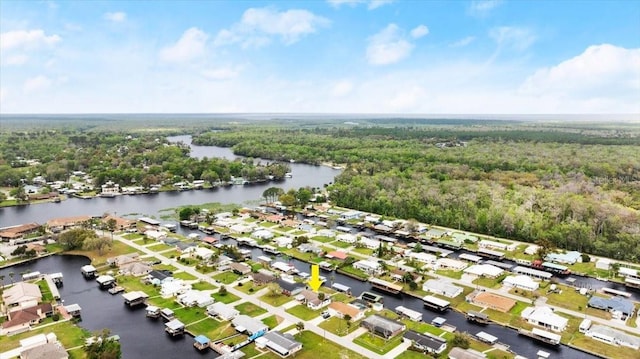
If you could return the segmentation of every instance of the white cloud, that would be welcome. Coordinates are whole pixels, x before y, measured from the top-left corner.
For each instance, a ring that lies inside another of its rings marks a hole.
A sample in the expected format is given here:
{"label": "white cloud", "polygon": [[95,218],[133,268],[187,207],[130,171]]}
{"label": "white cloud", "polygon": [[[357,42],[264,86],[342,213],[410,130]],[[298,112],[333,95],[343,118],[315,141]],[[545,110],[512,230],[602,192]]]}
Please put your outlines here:
{"label": "white cloud", "polygon": [[640,104],[640,48],[634,49],[628,49],[608,44],[589,46],[583,53],[554,66],[540,69],[526,79],[520,88],[520,92],[527,95],[583,99],[585,100],[627,98]]}
{"label": "white cloud", "polygon": [[390,4],[394,2],[394,0],[371,0],[368,5],[368,9],[371,10],[373,10],[385,5]]}
{"label": "white cloud", "polygon": [[370,1],[364,0],[327,0],[327,2],[331,6],[335,8],[339,8],[344,5],[352,7],[362,4],[367,4],[367,9],[372,10],[376,9],[385,5],[393,3],[396,0],[368,0]]}
{"label": "white cloud", "polygon": [[192,27],[185,31],[179,40],[174,44],[163,48],[160,52],[160,58],[165,61],[170,62],[188,62],[202,55],[203,55],[208,35],[199,29],[194,27]]}
{"label": "white cloud", "polygon": [[464,47],[468,45],[475,40],[475,37],[473,36],[468,36],[466,37],[461,39],[450,44],[449,46],[452,47]]}
{"label": "white cloud", "polygon": [[389,24],[389,25],[369,39],[369,44],[366,51],[366,56],[369,63],[373,65],[386,65],[395,63],[409,56],[414,47],[415,46],[404,38],[399,27],[394,24]]}
{"label": "white cloud", "polygon": [[18,54],[14,55],[10,55],[5,58],[1,58],[3,60],[1,64],[3,66],[17,66],[25,64],[29,59],[30,58],[26,55],[22,54]]}
{"label": "white cloud", "polygon": [[206,78],[212,80],[220,81],[221,80],[227,80],[235,78],[238,76],[241,70],[239,67],[220,67],[222,68],[208,69],[202,71],[202,75]]}
{"label": "white cloud", "polygon": [[519,51],[523,51],[530,47],[535,42],[537,38],[533,31],[529,29],[520,27],[503,26],[501,27],[492,28],[489,33],[489,36],[498,44],[499,48],[510,48]]}
{"label": "white cloud", "polygon": [[113,22],[117,22],[117,23],[125,21],[127,16],[126,13],[122,12],[106,12],[103,17],[107,20]]}
{"label": "white cloud", "polygon": [[428,27],[422,24],[412,29],[410,33],[412,38],[416,39],[420,38],[429,34],[429,30]]}
{"label": "white cloud", "polygon": [[[390,108],[396,111],[401,110],[408,110],[413,108],[421,104],[426,97],[426,92],[422,87],[418,86],[413,86],[408,88],[400,90],[391,97],[386,103]],[[424,108],[422,105],[420,108]]]}
{"label": "white cloud", "polygon": [[23,85],[23,91],[28,94],[31,93],[47,89],[51,86],[52,82],[49,78],[43,75],[38,75],[40,76],[33,77],[26,80]]}
{"label": "white cloud", "polygon": [[347,95],[353,91],[354,86],[352,82],[348,80],[341,80],[334,84],[333,85],[330,90],[330,95],[333,97],[342,97]]}
{"label": "white cloud", "polygon": [[27,49],[36,48],[43,45],[51,46],[57,43],[62,39],[56,34],[47,36],[44,31],[40,29],[34,30],[18,30],[6,32],[0,34],[0,50],[9,50],[18,48]]}
{"label": "white cloud", "polygon": [[482,17],[487,15],[494,9],[502,3],[502,0],[475,0],[471,2],[471,3],[468,9],[468,13],[474,16]]}
{"label": "white cloud", "polygon": [[306,10],[294,9],[280,12],[272,8],[249,8],[243,14],[241,20],[230,28],[221,30],[217,35],[215,41],[215,45],[224,45],[236,43],[240,43],[245,47],[256,47],[263,46],[269,43],[271,37],[279,37],[283,43],[289,45],[298,41],[303,37],[310,34],[316,33],[319,29],[330,25],[330,21],[324,17],[318,16]]}

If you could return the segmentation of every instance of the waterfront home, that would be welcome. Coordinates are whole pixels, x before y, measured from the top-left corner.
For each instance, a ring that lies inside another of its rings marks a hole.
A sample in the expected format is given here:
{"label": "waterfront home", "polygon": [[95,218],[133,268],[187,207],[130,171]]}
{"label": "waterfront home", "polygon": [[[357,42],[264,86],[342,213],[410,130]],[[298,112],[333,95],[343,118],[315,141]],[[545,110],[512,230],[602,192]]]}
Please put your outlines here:
{"label": "waterfront home", "polygon": [[274,236],[273,232],[270,231],[266,229],[259,229],[252,233],[251,236],[259,240],[269,240],[273,238]]}
{"label": "waterfront home", "polygon": [[435,263],[434,269],[437,270],[447,270],[460,271],[467,267],[467,263],[462,261],[449,258],[438,258]]}
{"label": "waterfront home", "polygon": [[550,262],[565,264],[569,264],[571,265],[582,261],[582,253],[575,251],[571,251],[564,253],[548,253],[544,260]]}
{"label": "waterfront home", "polygon": [[406,325],[404,323],[394,320],[375,314],[361,321],[361,326],[367,329],[371,332],[386,339],[392,338],[400,333],[406,329]]}
{"label": "waterfront home", "polygon": [[437,259],[434,255],[422,252],[415,252],[411,251],[404,255],[407,257],[421,263],[424,263],[428,265],[433,265]]}
{"label": "waterfront home", "polygon": [[114,181],[107,181],[106,183],[101,185],[101,196],[110,196],[119,195],[120,193],[120,185],[117,183],[112,182]]}
{"label": "waterfront home", "polygon": [[144,232],[144,236],[151,240],[160,241],[166,238],[167,237],[167,233],[163,231],[151,230],[147,230]]}
{"label": "waterfront home", "polygon": [[624,267],[620,267],[618,270],[618,275],[624,277],[629,278],[640,279],[640,274],[638,270],[632,268]]}
{"label": "waterfront home", "polygon": [[313,291],[307,290],[303,290],[294,298],[304,304],[309,308],[313,310],[318,310],[329,305],[331,303],[331,299],[328,295],[324,295],[323,299],[320,299],[319,293]]}
{"label": "waterfront home", "polygon": [[214,299],[210,295],[203,291],[190,289],[183,293],[177,296],[177,301],[183,305],[188,307],[192,307],[196,306],[201,308],[209,305],[213,303]]}
{"label": "waterfront home", "polygon": [[238,332],[242,333],[246,333],[248,335],[255,335],[259,336],[267,332],[269,328],[263,322],[258,319],[253,318],[243,314],[237,316],[232,320],[232,324]]}
{"label": "waterfront home", "polygon": [[360,218],[363,214],[362,212],[356,211],[348,211],[341,214],[340,215],[339,220],[343,220],[344,221],[356,219]]}
{"label": "waterfront home", "polygon": [[503,312],[507,312],[513,308],[516,304],[515,300],[495,294],[483,291],[473,291],[467,298],[471,303],[481,307],[485,307]]}
{"label": "waterfront home", "polygon": [[167,278],[161,283],[160,295],[164,298],[169,298],[183,293],[191,289],[191,285],[180,279],[171,278]]}
{"label": "waterfront home", "polygon": [[44,358],[49,359],[68,359],[69,355],[65,349],[58,341],[54,342],[48,342],[43,344],[28,348],[20,352],[20,359],[40,359]]}
{"label": "waterfront home", "polygon": [[271,268],[287,274],[297,273],[297,269],[292,265],[284,262],[278,261],[271,263]]}
{"label": "waterfront home", "polygon": [[20,239],[27,235],[37,232],[41,230],[42,226],[34,222],[5,228],[0,231],[0,241],[5,240],[15,240]]}
{"label": "waterfront home", "polygon": [[297,249],[302,253],[312,253],[318,255],[323,252],[323,249],[315,245],[308,243],[303,243],[299,245]]}
{"label": "waterfront home", "polygon": [[410,342],[412,346],[420,351],[429,353],[437,355],[443,352],[447,348],[447,344],[446,340],[438,337],[426,334],[422,334],[412,330],[409,330],[403,334],[403,338],[405,342]]}
{"label": "waterfront home", "polygon": [[524,275],[511,275],[506,277],[505,277],[502,283],[504,286],[514,288],[530,291],[536,291],[539,287],[539,283],[528,276]]}
{"label": "waterfront home", "polygon": [[620,297],[605,298],[594,296],[592,296],[589,300],[587,305],[590,307],[608,311],[609,310],[614,318],[625,319],[632,316],[635,310],[633,302],[627,299]]}
{"label": "waterfront home", "polygon": [[14,307],[20,308],[24,308],[36,306],[42,299],[42,294],[38,285],[24,282],[18,282],[9,288],[4,290],[2,294],[2,300],[6,308],[10,309]]}
{"label": "waterfront home", "polygon": [[287,357],[301,350],[302,348],[302,343],[296,341],[291,334],[284,334],[278,331],[271,331],[261,337],[256,339],[256,347],[261,348],[266,347],[273,351],[281,357]]}
{"label": "waterfront home", "polygon": [[366,237],[361,237],[358,243],[364,247],[370,249],[376,249],[380,247],[381,242],[377,240],[368,238]]}
{"label": "waterfront home", "polygon": [[568,319],[565,318],[554,313],[553,309],[547,306],[542,306],[538,307],[529,307],[524,309],[521,314],[521,317],[531,324],[539,326],[556,332],[560,332],[564,330],[568,323]]}
{"label": "waterfront home", "polygon": [[424,233],[424,236],[428,239],[438,239],[448,235],[449,233],[448,231],[435,228],[430,229]]}
{"label": "waterfront home", "polygon": [[364,317],[365,311],[353,305],[348,304],[340,302],[331,302],[328,307],[328,310],[331,315],[336,317],[343,318],[347,315],[351,317],[350,321],[354,322],[360,320]]}
{"label": "waterfront home", "polygon": [[336,235],[335,231],[334,231],[330,229],[321,229],[317,231],[316,235],[330,238],[334,238]]}
{"label": "waterfront home", "polygon": [[500,268],[490,264],[475,264],[468,267],[463,270],[464,273],[474,275],[480,277],[496,278],[504,272],[504,270]]}
{"label": "waterfront home", "polygon": [[115,226],[115,230],[119,231],[123,231],[131,228],[135,228],[136,222],[136,221],[110,215],[107,215],[102,218],[102,223],[106,224],[111,220],[115,220],[116,225]]}
{"label": "waterfront home", "polygon": [[466,242],[475,243],[478,241],[478,237],[467,233],[456,232],[451,235],[451,240],[459,244],[462,244]]}
{"label": "waterfront home", "polygon": [[361,260],[352,264],[353,267],[371,275],[377,275],[381,273],[382,271],[382,267],[380,263],[372,261],[366,260]]}
{"label": "waterfront home", "polygon": [[526,247],[524,251],[524,254],[530,255],[532,256],[537,255],[540,249],[540,246],[533,244],[531,244]]}
{"label": "waterfront home", "polygon": [[354,244],[357,240],[357,238],[355,235],[348,233],[344,233],[337,235],[336,238],[339,241],[350,244]]}
{"label": "waterfront home", "polygon": [[451,282],[447,280],[443,279],[429,279],[423,283],[422,289],[425,291],[444,296],[449,298],[453,298],[459,295],[463,292],[463,288],[455,285]]}
{"label": "waterfront home", "polygon": [[149,264],[140,262],[130,262],[120,266],[118,273],[124,275],[129,275],[138,277],[149,274],[153,269]]}
{"label": "waterfront home", "polygon": [[59,218],[55,218],[47,221],[46,225],[49,230],[55,233],[71,228],[81,225],[84,222],[88,221],[93,218],[92,216],[85,215],[79,216]]}
{"label": "waterfront home", "polygon": [[114,267],[133,262],[138,261],[139,253],[133,253],[125,254],[113,257],[107,258],[106,263],[111,266]]}
{"label": "waterfront home", "polygon": [[212,304],[207,307],[207,314],[211,316],[219,318],[220,320],[227,321],[233,320],[236,316],[240,314],[239,311],[230,305],[221,302],[217,302]]}
{"label": "waterfront home", "polygon": [[281,236],[274,238],[273,241],[276,245],[278,247],[287,247],[291,246],[293,242],[293,238],[284,236]]}
{"label": "waterfront home", "polygon": [[335,259],[343,261],[344,260],[348,257],[348,253],[347,253],[343,251],[331,251],[325,255],[325,257],[331,259]]}
{"label": "waterfront home", "polygon": [[586,331],[586,336],[587,336],[605,343],[612,345],[629,347],[636,350],[640,350],[640,338],[619,330],[601,325],[595,324]]}
{"label": "waterfront home", "polygon": [[12,333],[18,333],[29,330],[31,326],[40,323],[45,318],[53,314],[53,309],[51,303],[45,303],[31,307],[19,309],[7,312],[7,320],[3,322],[0,331],[0,335],[8,335]]}
{"label": "waterfront home", "polygon": [[598,258],[596,262],[595,263],[595,268],[597,269],[606,270],[610,270],[612,262],[610,259],[606,258]]}
{"label": "waterfront home", "polygon": [[251,273],[252,281],[253,279],[254,284],[258,286],[267,284],[276,281],[276,277],[272,274],[262,273],[263,272],[260,272],[256,273]]}
{"label": "waterfront home", "polygon": [[183,251],[182,252],[181,257],[185,257],[196,258],[207,261],[208,260],[213,256],[215,252],[210,249],[205,247],[200,247],[195,246],[187,248]]}
{"label": "waterfront home", "polygon": [[253,230],[253,226],[248,225],[239,223],[230,226],[229,229],[231,233],[244,234],[249,233]]}
{"label": "waterfront home", "polygon": [[506,243],[495,241],[494,241],[483,239],[478,244],[479,248],[482,248],[503,251],[513,251],[517,249],[517,244],[512,242]]}

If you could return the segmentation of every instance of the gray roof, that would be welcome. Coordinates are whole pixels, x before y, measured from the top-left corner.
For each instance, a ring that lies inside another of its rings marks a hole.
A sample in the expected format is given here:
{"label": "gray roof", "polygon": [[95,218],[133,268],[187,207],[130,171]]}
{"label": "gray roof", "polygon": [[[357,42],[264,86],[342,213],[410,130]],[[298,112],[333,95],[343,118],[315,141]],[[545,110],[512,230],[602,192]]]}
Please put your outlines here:
{"label": "gray roof", "polygon": [[589,299],[588,306],[606,310],[615,310],[621,312],[629,317],[634,311],[634,304],[629,300],[620,297],[604,298],[594,296]]}
{"label": "gray roof", "polygon": [[476,351],[466,350],[458,347],[454,347],[449,353],[449,358],[452,359],[485,359],[485,357],[482,353],[474,352]]}
{"label": "gray roof", "polygon": [[288,352],[302,345],[302,343],[296,341],[292,335],[288,334],[284,334],[278,331],[271,331],[264,335],[264,338],[268,340],[267,346],[279,352],[283,349]]}
{"label": "gray roof", "polygon": [[640,346],[640,338],[637,337],[616,329],[608,327],[601,325],[595,324],[587,331],[593,333],[597,333],[611,337],[615,338],[618,342],[627,343],[636,346]]}
{"label": "gray roof", "polygon": [[47,343],[22,351],[20,358],[27,359],[67,359],[68,355],[65,349],[59,345],[52,343]]}
{"label": "gray roof", "polygon": [[245,315],[237,315],[232,321],[233,326],[237,327],[241,327],[247,330],[250,334],[256,333],[263,330],[268,330],[267,326],[259,320]]}
{"label": "gray roof", "polygon": [[377,315],[372,315],[362,321],[361,325],[369,329],[382,334],[389,336],[399,331],[404,330],[405,326],[403,323],[387,318]]}
{"label": "gray roof", "polygon": [[446,340],[439,338],[435,338],[416,332],[412,330],[408,330],[410,331],[405,332],[403,336],[405,338],[411,340],[416,344],[423,347],[427,347],[435,351],[440,349],[444,343],[446,346]]}

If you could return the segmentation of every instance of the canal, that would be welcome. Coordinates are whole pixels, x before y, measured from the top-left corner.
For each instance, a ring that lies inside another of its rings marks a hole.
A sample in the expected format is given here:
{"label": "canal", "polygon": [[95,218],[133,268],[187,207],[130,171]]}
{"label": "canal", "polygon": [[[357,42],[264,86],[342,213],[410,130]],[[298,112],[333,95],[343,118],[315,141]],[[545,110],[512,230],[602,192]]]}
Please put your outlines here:
{"label": "canal", "polygon": [[[101,291],[94,281],[85,281],[78,269],[89,261],[83,257],[53,256],[33,262],[0,270],[8,278],[8,272],[39,271],[43,273],[62,272],[65,277],[65,284],[60,293],[67,304],[78,303],[83,309],[81,326],[93,331],[108,328],[121,337],[124,358],[152,357],[165,358],[188,358],[202,356],[193,349],[191,337],[174,340],[165,335],[161,322],[154,322],[146,318],[143,310],[131,310],[124,306],[120,295],[112,296],[105,291]],[[43,223],[52,218],[80,215],[101,215],[106,212],[118,215],[147,216],[158,216],[163,209],[172,208],[182,205],[194,205],[212,202],[229,203],[247,203],[260,200],[263,191],[270,186],[277,186],[284,189],[304,187],[321,187],[332,182],[339,171],[329,167],[291,163],[293,177],[282,182],[248,186],[236,186],[216,189],[178,192],[166,192],[153,195],[121,196],[113,198],[71,199],[58,203],[50,203],[0,209],[0,227],[30,222]],[[566,346],[550,347],[520,336],[514,331],[497,325],[479,326],[467,322],[463,315],[457,312],[437,313],[424,309],[421,300],[404,294],[397,296],[384,294],[385,307],[392,309],[401,305],[424,313],[423,320],[428,323],[437,316],[443,317],[460,331],[472,334],[483,331],[495,336],[517,353],[533,359],[539,349],[553,353],[551,357],[576,358],[596,358]],[[190,136],[176,136],[169,139],[173,142],[181,141],[191,145],[191,155],[195,157],[215,157],[238,158],[228,148],[192,145]],[[352,287],[352,293],[357,295],[364,291],[371,291],[369,284],[337,273],[332,273],[336,282]],[[309,264],[293,259],[286,259],[301,271],[310,272]],[[259,248],[252,251],[254,258],[264,254]],[[600,282],[594,280],[594,288]],[[332,274],[324,272],[327,277]],[[216,355],[212,352],[206,355]]]}

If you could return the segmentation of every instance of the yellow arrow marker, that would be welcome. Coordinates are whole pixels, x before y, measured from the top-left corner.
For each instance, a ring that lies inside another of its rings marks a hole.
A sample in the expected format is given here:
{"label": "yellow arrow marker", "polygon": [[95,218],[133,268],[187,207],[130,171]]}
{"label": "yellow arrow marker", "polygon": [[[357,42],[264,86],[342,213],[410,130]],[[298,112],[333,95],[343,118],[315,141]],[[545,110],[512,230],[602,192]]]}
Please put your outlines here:
{"label": "yellow arrow marker", "polygon": [[319,268],[317,264],[313,264],[311,267],[311,277],[308,283],[309,287],[314,291],[317,292],[320,287],[322,284],[322,282],[319,277]]}

